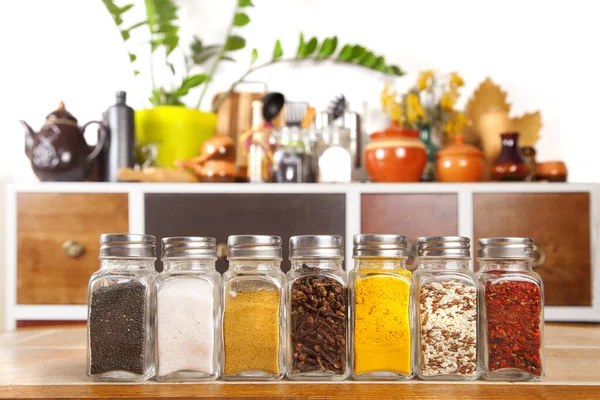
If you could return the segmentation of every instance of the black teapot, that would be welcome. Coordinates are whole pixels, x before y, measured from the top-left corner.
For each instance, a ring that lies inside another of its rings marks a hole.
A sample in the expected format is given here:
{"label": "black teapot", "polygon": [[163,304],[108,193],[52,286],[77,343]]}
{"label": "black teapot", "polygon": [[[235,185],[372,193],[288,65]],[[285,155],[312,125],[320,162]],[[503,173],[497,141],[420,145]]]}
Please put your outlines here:
{"label": "black teapot", "polygon": [[[76,118],[65,109],[64,103],[60,102],[58,109],[48,115],[44,124],[39,133],[35,133],[31,127],[24,121],[20,121],[26,130],[26,154],[30,160],[35,174],[42,181],[84,181],[91,169],[93,161],[99,156],[107,138],[107,133],[103,125],[98,121],[90,121],[82,127],[78,126]],[[90,148],[85,141],[84,134],[85,128],[91,124],[99,124],[99,134],[98,143],[94,148]]]}

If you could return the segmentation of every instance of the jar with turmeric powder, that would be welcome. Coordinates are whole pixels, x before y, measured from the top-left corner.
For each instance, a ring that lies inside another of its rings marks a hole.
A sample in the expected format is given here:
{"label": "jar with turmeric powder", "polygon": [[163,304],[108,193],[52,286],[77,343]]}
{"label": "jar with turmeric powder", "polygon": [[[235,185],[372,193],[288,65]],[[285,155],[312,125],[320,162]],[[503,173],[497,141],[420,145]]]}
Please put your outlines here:
{"label": "jar with turmeric powder", "polygon": [[474,274],[469,268],[470,259],[470,239],[466,237],[454,236],[422,237],[416,240],[417,256],[417,269],[415,273],[415,298],[418,316],[416,324],[417,351],[415,355],[415,371],[421,379],[430,380],[472,381],[478,378],[477,345],[478,341],[477,320],[478,284]]}
{"label": "jar with turmeric powder", "polygon": [[286,318],[287,324],[287,377],[293,380],[344,380],[349,374],[347,344],[348,323],[347,318],[347,290],[346,275],[343,269],[343,240],[342,236],[317,235],[293,236],[290,240],[290,253],[291,269],[286,276],[285,285],[287,292]]}
{"label": "jar with turmeric powder", "polygon": [[226,380],[257,380],[261,381],[281,379],[285,373],[284,310],[285,305],[283,287],[284,275],[280,268],[282,258],[281,238],[277,236],[253,235],[238,235],[228,237],[228,250],[229,270],[223,275],[223,370],[222,377]]}
{"label": "jar with turmeric powder", "polygon": [[355,263],[350,275],[350,308],[351,333],[351,361],[353,378],[359,380],[407,380],[413,376],[412,365],[412,351],[414,311],[412,305],[411,294],[413,287],[412,273],[406,269],[407,240],[404,235],[383,235],[363,234],[354,236],[353,258]]}

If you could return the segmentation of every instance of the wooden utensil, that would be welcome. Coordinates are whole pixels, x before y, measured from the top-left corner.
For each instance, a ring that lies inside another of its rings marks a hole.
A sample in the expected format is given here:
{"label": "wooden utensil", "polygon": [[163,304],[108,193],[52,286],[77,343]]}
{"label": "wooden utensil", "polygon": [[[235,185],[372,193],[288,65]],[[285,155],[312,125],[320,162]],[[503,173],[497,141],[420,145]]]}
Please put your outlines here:
{"label": "wooden utensil", "polygon": [[301,128],[307,129],[311,126],[314,119],[316,113],[316,109],[312,107],[308,107],[302,120],[301,124]]}
{"label": "wooden utensil", "polygon": [[149,167],[137,171],[130,168],[120,168],[118,171],[118,180],[124,182],[198,182],[197,178],[192,174],[183,170],[170,169],[153,167]]}

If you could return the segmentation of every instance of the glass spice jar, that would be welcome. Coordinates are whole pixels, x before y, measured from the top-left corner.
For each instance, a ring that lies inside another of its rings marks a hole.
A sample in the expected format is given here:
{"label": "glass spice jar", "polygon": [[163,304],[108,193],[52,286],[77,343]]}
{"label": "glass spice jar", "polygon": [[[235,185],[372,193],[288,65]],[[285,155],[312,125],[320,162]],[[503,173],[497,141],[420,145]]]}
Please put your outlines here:
{"label": "glass spice jar", "polygon": [[529,380],[540,381],[544,376],[544,292],[541,277],[532,270],[534,255],[534,244],[531,238],[520,238],[501,237],[479,239],[478,258],[479,267],[478,276],[482,292],[480,299],[480,358],[482,377],[489,380]]}
{"label": "glass spice jar", "polygon": [[273,156],[274,160],[273,171],[274,181],[278,183],[303,183],[314,182],[313,171],[313,167],[314,161],[307,144],[309,130],[297,127],[284,127],[274,133],[277,148]]}
{"label": "glass spice jar", "polygon": [[407,380],[413,376],[412,365],[412,332],[414,314],[411,299],[413,280],[411,272],[406,269],[406,261],[407,243],[404,235],[380,235],[364,234],[354,236],[353,258],[356,264],[350,274],[350,292],[351,350],[352,378],[359,380]]}
{"label": "glass spice jar", "polygon": [[477,303],[478,285],[475,276],[469,269],[470,257],[470,239],[466,237],[447,236],[445,237],[423,237],[417,239],[417,269],[415,273],[415,292],[414,297],[418,314],[416,334],[417,342],[415,358],[415,370],[420,378],[426,380],[441,380],[470,381],[478,379],[477,356]]}
{"label": "glass spice jar", "polygon": [[216,239],[208,237],[171,237],[162,239],[162,259],[164,267],[163,271],[156,280],[156,337],[157,369],[156,376],[159,381],[210,381],[218,378],[220,367],[220,349],[221,275],[215,270],[216,254]]}
{"label": "glass spice jar", "polygon": [[287,292],[286,300],[287,330],[287,377],[293,380],[343,380],[349,376],[347,345],[347,289],[346,276],[343,269],[343,237],[322,235],[323,236],[304,235],[290,237],[290,253],[291,269],[286,275],[285,285]]}
{"label": "glass spice jar", "polygon": [[87,375],[95,381],[121,381],[142,382],[152,377],[155,371],[154,356],[153,316],[154,304],[154,280],[157,274],[155,270],[155,237],[148,235],[126,234],[103,234],[100,238],[100,269],[91,276],[88,289],[87,371]]}
{"label": "glass spice jar", "polygon": [[281,238],[277,236],[251,235],[238,235],[228,237],[228,250],[229,270],[223,275],[223,352],[224,368],[222,376],[226,380],[277,380],[282,378],[285,372],[284,348],[285,330],[284,310],[285,306],[283,283],[284,275],[280,268],[282,259]]}

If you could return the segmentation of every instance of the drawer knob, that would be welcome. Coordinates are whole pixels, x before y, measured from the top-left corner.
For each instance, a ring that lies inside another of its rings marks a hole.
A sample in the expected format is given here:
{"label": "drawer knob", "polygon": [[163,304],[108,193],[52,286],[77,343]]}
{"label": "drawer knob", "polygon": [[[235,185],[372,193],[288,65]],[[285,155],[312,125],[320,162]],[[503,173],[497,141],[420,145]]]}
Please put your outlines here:
{"label": "drawer knob", "polygon": [[69,241],[65,241],[62,245],[62,250],[65,256],[66,256],[70,258],[76,258],[80,256],[84,253],[85,249],[85,247],[80,243],[76,241],[72,240],[67,240]]}
{"label": "drawer knob", "polygon": [[227,256],[227,244],[223,243],[219,243],[221,244],[218,244],[216,249],[217,253],[217,258],[221,260],[225,260]]}
{"label": "drawer knob", "polygon": [[537,268],[542,267],[546,259],[546,254],[544,250],[538,246],[534,244],[534,259],[532,267]]}

